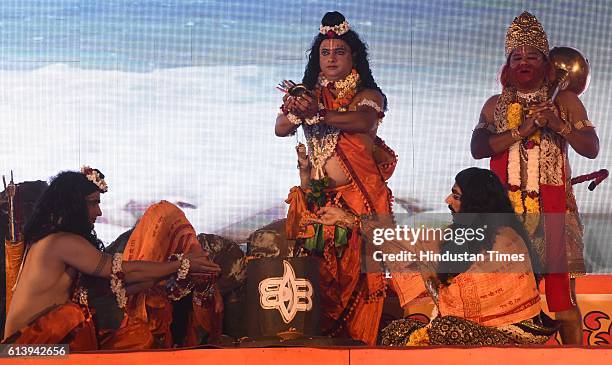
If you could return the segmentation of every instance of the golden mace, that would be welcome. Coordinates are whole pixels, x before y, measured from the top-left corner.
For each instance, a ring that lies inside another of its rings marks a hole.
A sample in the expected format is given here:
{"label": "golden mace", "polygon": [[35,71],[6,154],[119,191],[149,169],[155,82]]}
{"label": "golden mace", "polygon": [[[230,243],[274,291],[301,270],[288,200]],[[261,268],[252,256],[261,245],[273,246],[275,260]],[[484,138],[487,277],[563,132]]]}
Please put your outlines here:
{"label": "golden mace", "polygon": [[555,47],[549,52],[549,57],[555,68],[556,74],[556,80],[551,100],[554,101],[560,91],[564,90],[568,90],[578,95],[582,94],[588,87],[590,79],[590,66],[588,60],[579,50],[569,47]]}

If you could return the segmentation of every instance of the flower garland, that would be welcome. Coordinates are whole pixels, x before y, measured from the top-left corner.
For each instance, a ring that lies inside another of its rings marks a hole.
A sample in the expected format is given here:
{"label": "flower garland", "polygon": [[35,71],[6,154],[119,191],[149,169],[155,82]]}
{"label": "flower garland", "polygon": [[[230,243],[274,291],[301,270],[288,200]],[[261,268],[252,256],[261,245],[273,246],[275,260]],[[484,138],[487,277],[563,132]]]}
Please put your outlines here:
{"label": "flower garland", "polygon": [[108,190],[108,186],[101,174],[99,170],[90,167],[85,165],[83,165],[80,170],[81,173],[85,175],[88,180],[97,186],[102,193],[106,193]]}
{"label": "flower garland", "polygon": [[[539,181],[540,149],[541,133],[539,129],[523,142],[523,140],[517,141],[509,148],[508,165],[508,169],[509,197],[517,214],[529,213],[536,214],[540,212],[539,197]],[[523,106],[519,103],[513,103],[508,106],[507,114],[508,126],[508,130],[512,130],[518,128],[522,123],[524,119]],[[521,188],[522,183],[521,178],[520,151],[521,145],[527,151],[527,180],[525,186],[526,195],[523,200]]]}
{"label": "flower garland", "polygon": [[[350,74],[343,79],[334,82],[330,81],[320,73],[318,81],[319,85],[324,88],[326,87],[330,89],[338,90],[338,93],[332,104],[331,110],[346,111],[346,109],[340,110],[341,108],[345,108],[349,105],[356,93],[357,86],[360,79],[359,75],[356,69],[352,69]],[[318,87],[317,92],[317,97],[320,97],[321,90]]]}
{"label": "flower garland", "polygon": [[186,279],[190,268],[190,263],[189,259],[185,258],[183,253],[178,253],[180,254],[174,254],[170,256],[174,256],[179,262],[180,260],[180,266],[178,270],[177,271],[177,279],[182,280]]}
{"label": "flower garland", "polygon": [[123,281],[125,276],[122,270],[122,253],[115,253],[113,256],[111,272],[111,279],[110,283],[112,292],[115,294],[116,298],[119,308],[124,309],[127,303],[127,296]]}
{"label": "flower garland", "polygon": [[329,37],[327,38],[332,38],[337,35],[338,36],[342,35],[349,31],[350,27],[349,23],[345,20],[343,22],[337,25],[332,26],[328,26],[320,25],[319,32],[321,34],[326,35]]}
{"label": "flower garland", "polygon": [[[309,121],[303,126],[309,148],[309,158],[314,169],[314,176],[316,180],[321,179],[325,176],[324,169],[325,162],[334,154],[337,143],[339,132],[338,128],[317,123],[313,123]],[[333,101],[330,109],[342,112],[346,111],[353,98],[356,94],[357,88],[360,78],[358,72],[353,68],[351,72],[346,78],[334,82],[330,81],[323,75],[319,75],[315,96],[319,101],[319,107],[321,111],[317,119],[321,121],[326,109],[322,102],[324,89],[339,91]]]}

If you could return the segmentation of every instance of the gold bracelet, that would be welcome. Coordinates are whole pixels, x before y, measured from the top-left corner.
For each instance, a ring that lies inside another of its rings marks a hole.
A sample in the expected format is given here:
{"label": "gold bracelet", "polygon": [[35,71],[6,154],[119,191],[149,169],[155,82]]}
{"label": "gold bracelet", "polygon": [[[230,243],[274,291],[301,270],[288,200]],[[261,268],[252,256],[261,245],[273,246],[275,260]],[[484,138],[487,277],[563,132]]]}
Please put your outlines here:
{"label": "gold bracelet", "polygon": [[569,124],[565,124],[565,126],[559,131],[557,133],[564,137],[568,136],[572,131],[571,125]]}
{"label": "gold bracelet", "polygon": [[518,128],[515,128],[511,130],[511,134],[512,138],[516,141],[522,140],[523,137],[521,136],[519,131]]}
{"label": "gold bracelet", "polygon": [[286,116],[290,123],[291,122],[293,124],[298,126],[302,124],[302,120],[297,116],[291,113],[288,113]]}

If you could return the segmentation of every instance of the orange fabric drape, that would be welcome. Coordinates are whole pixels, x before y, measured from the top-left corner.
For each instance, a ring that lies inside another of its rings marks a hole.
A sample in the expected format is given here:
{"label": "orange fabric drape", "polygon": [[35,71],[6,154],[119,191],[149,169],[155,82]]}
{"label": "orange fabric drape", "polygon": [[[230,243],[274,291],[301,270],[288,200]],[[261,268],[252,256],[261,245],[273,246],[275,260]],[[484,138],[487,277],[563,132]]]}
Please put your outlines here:
{"label": "orange fabric drape", "polygon": [[[135,228],[130,237],[123,253],[123,260],[141,260],[161,262],[166,261],[171,254],[176,253],[198,252],[202,250],[194,229],[180,209],[167,201],[162,201],[149,207]],[[146,291],[128,297],[127,313],[119,331],[103,344],[112,349],[127,348],[130,343],[148,344],[163,347],[171,347],[173,343],[170,327],[172,320],[172,304],[163,286],[156,286]],[[220,336],[221,314],[205,306],[192,305],[196,321],[191,322],[193,326],[201,326],[210,334],[209,338],[215,338]],[[152,344],[150,339],[151,335],[157,340],[157,344]],[[148,327],[148,332],[143,329]],[[134,339],[140,337],[139,341]]]}
{"label": "orange fabric drape", "polygon": [[307,227],[301,227],[301,219],[308,210],[306,196],[301,188],[296,186],[296,187],[291,188],[288,198],[284,201],[289,205],[285,227],[286,235],[287,239],[292,239],[294,240],[300,238],[312,237],[314,234],[314,229],[312,225],[308,225]]}
{"label": "orange fabric drape", "polygon": [[439,305],[440,315],[445,316],[451,315],[467,319],[482,325],[495,327],[507,325],[531,318],[539,314],[541,310],[540,294],[532,270],[531,262],[527,248],[521,237],[511,228],[505,227],[499,230],[491,250],[499,253],[523,255],[525,261],[512,261],[504,262],[502,266],[500,261],[490,259],[485,256],[485,261],[474,262],[467,271],[456,276],[449,285],[440,285],[439,298]]}
{"label": "orange fabric drape", "polygon": [[7,343],[22,344],[59,344],[68,343],[71,351],[90,351],[98,349],[95,328],[90,314],[88,310],[72,302],[70,302],[50,309],[47,313],[43,314],[27,326],[14,335],[7,339]]}

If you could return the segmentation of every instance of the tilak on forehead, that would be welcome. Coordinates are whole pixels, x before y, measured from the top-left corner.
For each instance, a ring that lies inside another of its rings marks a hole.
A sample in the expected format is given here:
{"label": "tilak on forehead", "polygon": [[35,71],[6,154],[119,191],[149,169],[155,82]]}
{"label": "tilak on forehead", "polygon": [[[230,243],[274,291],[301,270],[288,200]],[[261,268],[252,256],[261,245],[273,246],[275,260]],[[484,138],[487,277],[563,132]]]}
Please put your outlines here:
{"label": "tilak on forehead", "polygon": [[507,31],[505,43],[505,56],[508,57],[516,49],[523,46],[530,46],[535,48],[548,57],[549,51],[549,46],[547,36],[542,26],[535,16],[526,11],[514,19]]}
{"label": "tilak on forehead", "polygon": [[331,51],[339,49],[346,49],[349,47],[348,46],[345,42],[341,42],[341,40],[339,39],[335,39],[331,38],[333,39],[329,39],[329,44],[327,47],[322,44],[321,48],[330,50]]}

